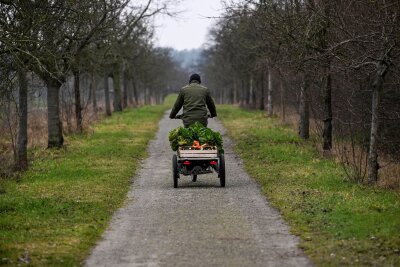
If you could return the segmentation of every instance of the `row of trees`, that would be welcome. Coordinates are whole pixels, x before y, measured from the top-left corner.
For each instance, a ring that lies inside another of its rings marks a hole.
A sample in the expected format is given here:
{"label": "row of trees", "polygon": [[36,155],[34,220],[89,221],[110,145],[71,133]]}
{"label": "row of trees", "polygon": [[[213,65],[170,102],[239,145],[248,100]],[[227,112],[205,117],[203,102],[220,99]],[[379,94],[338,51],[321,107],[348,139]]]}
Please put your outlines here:
{"label": "row of trees", "polygon": [[[28,130],[28,100],[39,91],[36,86],[45,86],[45,92],[38,97],[46,97],[48,148],[62,147],[64,142],[62,114],[60,110],[64,110],[68,116],[67,121],[74,121],[76,132],[83,132],[83,113],[90,103],[93,112],[97,115],[100,99],[104,104],[106,115],[110,116],[113,110],[117,112],[131,104],[160,102],[167,87],[174,86],[174,81],[168,77],[179,77],[180,69],[172,60],[168,49],[155,48],[152,42],[153,32],[151,22],[152,17],[160,13],[169,14],[170,3],[166,1],[147,0],[132,5],[129,0],[89,0],[85,1],[73,0],[43,0],[35,1],[13,0],[1,0],[0,5],[0,99],[2,103],[1,118],[8,121],[8,125],[11,130],[10,118],[14,116],[18,118],[17,136],[14,150],[16,167],[23,170],[28,166],[27,152]],[[62,108],[64,102],[73,106],[73,112],[66,112],[68,108]],[[98,85],[102,84],[103,93],[99,100]],[[110,81],[112,88],[110,92]]]}
{"label": "row of trees", "polygon": [[[269,116],[279,112],[285,121],[288,111],[295,110],[298,115],[299,135],[306,140],[310,137],[310,125],[316,124],[315,128],[319,131],[323,150],[330,151],[333,147],[335,136],[341,145],[342,159],[349,168],[352,176],[362,180],[366,174],[370,183],[376,183],[378,179],[378,154],[385,155],[389,161],[399,162],[400,140],[396,134],[400,129],[400,93],[398,89],[400,82],[399,62],[400,50],[400,3],[395,0],[348,1],[336,0],[248,0],[238,4],[231,4],[226,7],[226,14],[211,31],[211,40],[204,53],[202,67],[208,83],[212,87],[217,89],[218,102],[236,103],[255,108],[266,109]],[[363,149],[366,153],[358,152]]]}

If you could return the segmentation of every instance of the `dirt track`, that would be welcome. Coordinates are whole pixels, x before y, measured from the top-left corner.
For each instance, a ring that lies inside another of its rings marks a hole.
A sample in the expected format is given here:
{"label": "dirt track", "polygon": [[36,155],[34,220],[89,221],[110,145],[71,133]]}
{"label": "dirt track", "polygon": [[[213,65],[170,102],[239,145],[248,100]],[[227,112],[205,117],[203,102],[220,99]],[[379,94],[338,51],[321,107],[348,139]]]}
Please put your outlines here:
{"label": "dirt track", "polygon": [[[220,188],[216,174],[199,176],[195,184],[187,177],[180,178],[178,190],[173,188],[171,169],[171,161],[172,153],[167,138],[169,131],[182,123],[165,117],[160,122],[160,128],[155,139],[149,144],[149,157],[143,162],[143,166],[135,178],[128,196],[128,203],[115,214],[108,229],[85,262],[86,266],[288,266],[311,266],[310,262],[301,250],[297,248],[298,239],[290,234],[288,228],[279,215],[268,203],[260,192],[260,188],[249,177],[243,169],[240,159],[233,153],[231,141],[224,135],[227,182],[225,188]],[[222,125],[214,120],[210,120],[209,127],[224,133]]]}

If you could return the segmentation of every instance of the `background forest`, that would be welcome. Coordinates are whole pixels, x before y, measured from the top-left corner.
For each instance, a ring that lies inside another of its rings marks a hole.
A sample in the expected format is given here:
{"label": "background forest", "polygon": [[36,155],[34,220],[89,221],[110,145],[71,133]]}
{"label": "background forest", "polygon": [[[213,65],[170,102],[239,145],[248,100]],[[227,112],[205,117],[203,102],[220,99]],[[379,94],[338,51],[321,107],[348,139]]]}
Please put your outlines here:
{"label": "background forest", "polygon": [[64,142],[63,134],[82,133],[91,122],[104,115],[108,116],[129,106],[160,103],[168,93],[177,91],[187,80],[188,72],[200,72],[218,103],[239,105],[250,108],[265,110],[267,116],[279,116],[283,122],[297,128],[300,136],[305,139],[311,139],[324,155],[337,158],[344,166],[349,179],[397,188],[400,183],[400,140],[398,134],[400,127],[400,90],[399,50],[400,34],[399,20],[400,6],[399,1],[389,0],[366,1],[288,0],[226,1],[224,14],[210,31],[208,43],[200,49],[179,51],[154,46],[153,16],[161,14],[174,17],[172,2],[150,0],[139,4],[125,0],[109,1],[42,1],[0,1],[0,146],[1,176],[9,176],[16,170],[25,170],[29,164],[27,148],[62,147]]}
{"label": "background forest", "polygon": [[91,122],[104,115],[109,116],[129,106],[161,103],[168,92],[180,86],[186,74],[181,67],[173,60],[170,48],[159,48],[154,45],[152,18],[156,15],[174,15],[170,11],[171,3],[167,1],[143,1],[139,4],[125,0],[107,1],[0,1],[0,163],[0,176],[9,176],[16,170],[27,169],[29,160],[27,148],[62,147],[64,143],[64,134],[82,133]]}
{"label": "background forest", "polygon": [[380,1],[282,0],[245,1],[240,4],[228,4],[225,15],[211,31],[209,44],[203,52],[202,61],[202,70],[206,77],[209,87],[215,89],[215,96],[219,103],[236,104],[251,108],[266,110],[267,116],[279,116],[283,122],[298,127],[299,135],[305,139],[311,138],[315,143],[317,148],[326,155],[336,156],[343,164],[349,179],[375,184],[381,175],[380,183],[389,186],[398,186],[400,182],[399,154],[400,148],[400,140],[398,136],[400,129],[400,58],[400,23],[399,19],[400,5],[398,1],[384,0]]}

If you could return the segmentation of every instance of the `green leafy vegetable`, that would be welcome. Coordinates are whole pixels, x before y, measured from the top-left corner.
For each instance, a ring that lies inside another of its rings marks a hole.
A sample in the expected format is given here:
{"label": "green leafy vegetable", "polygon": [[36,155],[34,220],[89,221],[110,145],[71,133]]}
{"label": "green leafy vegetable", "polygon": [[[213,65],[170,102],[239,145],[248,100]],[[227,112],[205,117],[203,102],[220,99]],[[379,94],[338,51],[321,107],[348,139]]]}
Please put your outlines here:
{"label": "green leafy vegetable", "polygon": [[179,146],[188,146],[192,145],[195,140],[199,141],[200,145],[204,145],[205,144],[213,146],[217,146],[220,153],[223,153],[223,142],[221,134],[219,132],[215,132],[209,128],[205,127],[200,123],[196,122],[187,128],[179,127],[173,130],[169,134],[169,139],[171,147],[173,151],[177,151]]}

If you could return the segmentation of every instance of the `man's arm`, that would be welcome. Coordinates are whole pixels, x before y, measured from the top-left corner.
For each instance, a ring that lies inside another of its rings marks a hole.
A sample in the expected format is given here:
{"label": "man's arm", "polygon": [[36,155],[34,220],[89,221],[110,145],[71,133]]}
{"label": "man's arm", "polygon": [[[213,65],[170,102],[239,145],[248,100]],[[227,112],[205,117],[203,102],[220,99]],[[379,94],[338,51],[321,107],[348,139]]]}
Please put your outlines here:
{"label": "man's arm", "polygon": [[216,108],[213,100],[208,90],[207,89],[206,102],[207,108],[209,109],[211,117],[212,118],[217,116]]}
{"label": "man's arm", "polygon": [[183,92],[181,91],[178,96],[178,98],[177,98],[173,108],[172,109],[169,117],[172,119],[175,118],[175,117],[179,111],[182,107],[184,102],[184,99]]}

